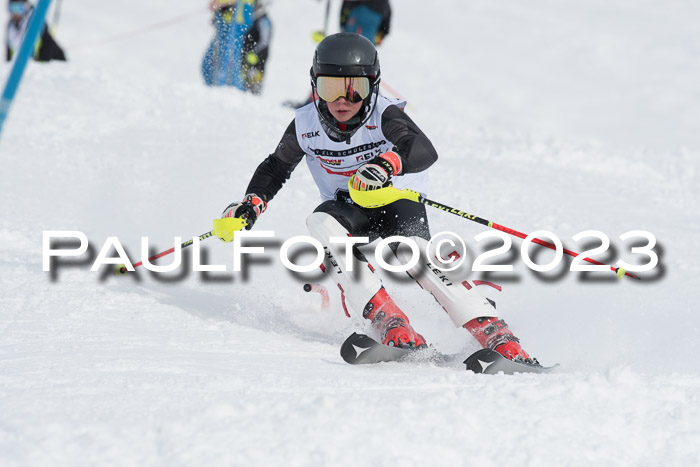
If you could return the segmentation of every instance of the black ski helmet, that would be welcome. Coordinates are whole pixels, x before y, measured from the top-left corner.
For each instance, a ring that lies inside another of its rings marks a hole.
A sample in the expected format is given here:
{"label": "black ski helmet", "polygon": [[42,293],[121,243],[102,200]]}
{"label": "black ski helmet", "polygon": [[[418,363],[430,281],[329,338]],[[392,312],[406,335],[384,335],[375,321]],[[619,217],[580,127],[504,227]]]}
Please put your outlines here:
{"label": "black ski helmet", "polygon": [[314,55],[311,73],[314,81],[319,75],[334,76],[357,76],[368,77],[372,84],[379,78],[380,68],[377,51],[372,42],[363,36],[354,33],[344,32],[331,35],[325,38],[317,47]]}
{"label": "black ski helmet", "polygon": [[314,101],[322,122],[327,129],[330,136],[349,141],[351,136],[368,120],[375,108],[375,102],[380,80],[380,66],[377,52],[373,43],[363,36],[354,33],[342,32],[327,37],[320,42],[316,49],[313,59],[313,63],[310,71],[312,87],[315,91],[318,76],[365,77],[369,79],[371,90],[367,98],[363,100],[362,108],[358,114],[345,123],[345,129],[341,129],[336,121],[329,112],[326,103],[321,100]]}

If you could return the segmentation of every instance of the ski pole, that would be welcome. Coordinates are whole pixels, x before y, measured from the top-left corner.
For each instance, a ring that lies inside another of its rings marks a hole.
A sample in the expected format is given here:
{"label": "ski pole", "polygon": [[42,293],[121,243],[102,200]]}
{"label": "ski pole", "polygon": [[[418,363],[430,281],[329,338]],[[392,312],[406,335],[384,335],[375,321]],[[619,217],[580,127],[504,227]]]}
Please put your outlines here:
{"label": "ski pole", "polygon": [[55,4],[54,5],[53,19],[52,24],[53,28],[57,28],[59,23],[61,8],[62,4],[62,0],[57,0]]}
{"label": "ski pole", "polygon": [[387,91],[395,97],[403,100],[407,100],[393,88],[384,80],[382,80],[384,79],[380,80],[380,86],[381,86],[387,90],[385,91]]}
{"label": "ski pole", "polygon": [[[438,209],[509,234],[523,239],[528,238],[526,234],[501,225],[491,221],[462,211],[424,197],[420,193],[407,189],[402,190],[391,186],[371,191],[361,191],[353,189],[351,176],[349,183],[350,194],[353,201],[363,207],[374,208],[384,206],[400,199],[406,199]],[[620,279],[623,275],[640,280],[639,276],[628,272],[621,268],[605,264],[590,258],[584,257],[583,260],[593,264],[608,267],[617,274]],[[535,237],[532,242],[556,251],[556,245]],[[562,247],[563,253],[577,258],[580,254]]]}
{"label": "ski pole", "polygon": [[327,0],[326,3],[325,13],[324,22],[323,33],[324,37],[327,35],[328,31],[328,27],[330,8],[330,0]]}
{"label": "ski pole", "polygon": [[[241,218],[224,218],[222,219],[215,219],[213,222],[214,226],[212,230],[198,237],[200,241],[215,236],[225,242],[229,242],[233,240],[233,234],[247,225],[246,221]],[[175,251],[175,247],[169,249],[148,258],[149,263],[154,260],[170,254]],[[129,271],[124,264],[116,265],[115,271],[115,275],[124,275]],[[180,244],[180,248],[186,248],[194,243],[194,238]],[[143,261],[133,264],[134,268],[143,265]]]}
{"label": "ski pole", "polygon": [[315,292],[321,294],[321,310],[325,311],[329,308],[330,304],[330,298],[329,293],[327,289],[324,285],[317,283],[305,283],[302,289],[306,292]]}
{"label": "ski pole", "polygon": [[312,40],[316,43],[320,43],[326,36],[328,32],[328,26],[330,10],[330,0],[326,0],[324,23],[323,30],[321,31],[317,30],[312,33]]}
{"label": "ski pole", "polygon": [[[527,238],[526,234],[488,220],[475,216],[440,203],[423,197],[419,194],[418,202],[478,223],[523,239]],[[592,264],[606,266],[616,273],[620,278],[623,274],[629,277],[640,280],[640,277],[628,272],[621,268],[608,265],[585,256],[582,260]],[[538,238],[533,238],[532,242],[550,249],[556,251],[556,245]],[[563,253],[573,257],[577,257],[581,254],[562,247]]]}
{"label": "ski pole", "polygon": [[[169,249],[150,257],[146,260],[150,263],[154,260],[170,254],[175,251],[175,247]],[[124,264],[119,264],[115,269],[115,275],[125,275],[128,271]],[[180,248],[186,248],[194,243],[194,238],[180,244]],[[210,231],[198,237],[201,241],[212,236],[214,232]],[[133,264],[133,268],[143,265],[143,261],[139,261],[138,263]]]}

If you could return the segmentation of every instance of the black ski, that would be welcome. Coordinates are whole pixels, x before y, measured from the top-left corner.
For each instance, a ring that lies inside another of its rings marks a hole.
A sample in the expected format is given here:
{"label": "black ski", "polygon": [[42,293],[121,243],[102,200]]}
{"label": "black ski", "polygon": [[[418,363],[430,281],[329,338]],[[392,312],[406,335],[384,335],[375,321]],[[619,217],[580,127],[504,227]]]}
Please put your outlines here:
{"label": "black ski", "polygon": [[529,363],[510,360],[493,350],[489,349],[481,349],[470,356],[464,361],[467,370],[470,370],[476,373],[491,374],[504,373],[504,374],[527,373],[545,373],[549,372],[557,366],[545,367],[537,363]]}
{"label": "black ski", "polygon": [[434,348],[414,349],[407,349],[383,345],[372,338],[364,334],[352,333],[345,341],[342,345],[340,351],[342,359],[350,364],[370,364],[383,362],[402,361],[429,362],[441,366],[450,366],[457,359],[452,355],[447,355],[437,352]]}
{"label": "black ski", "polygon": [[340,352],[343,359],[350,364],[366,364],[395,361],[400,360],[406,357],[412,352],[411,350],[388,346],[380,343],[366,335],[354,333],[345,340],[346,341],[342,344]]}
{"label": "black ski", "polygon": [[[383,362],[404,361],[426,361],[442,366],[452,366],[456,356],[442,354],[431,348],[415,350],[395,347],[384,345],[364,334],[352,333],[342,345],[340,351],[342,359],[350,364],[371,364]],[[497,352],[489,349],[481,349],[470,356],[464,361],[467,369],[476,373],[491,374],[502,373],[506,374],[525,373],[546,373],[557,367],[544,367],[536,363],[529,363],[512,361],[504,357]]]}

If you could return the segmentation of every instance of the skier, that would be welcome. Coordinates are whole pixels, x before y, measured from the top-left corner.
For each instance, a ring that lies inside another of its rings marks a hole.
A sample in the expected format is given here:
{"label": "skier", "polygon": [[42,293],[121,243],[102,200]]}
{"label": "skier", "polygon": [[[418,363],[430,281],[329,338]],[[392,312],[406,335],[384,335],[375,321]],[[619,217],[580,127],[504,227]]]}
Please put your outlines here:
{"label": "skier", "polygon": [[244,75],[245,86],[246,90],[256,95],[261,93],[264,74],[264,70],[268,54],[272,30],[271,22],[265,10],[265,6],[263,0],[256,0],[253,16],[253,24],[251,28],[245,36],[244,40],[242,58],[242,71]]}
{"label": "skier", "polygon": [[344,0],[341,9],[340,26],[342,32],[354,32],[362,35],[372,41],[375,45],[379,45],[390,30],[391,12],[391,8],[388,0]]}
{"label": "skier", "polygon": [[233,86],[244,91],[248,89],[247,80],[247,72],[249,65],[244,72],[244,64],[249,63],[244,48],[245,38],[252,29],[256,0],[212,0],[209,7],[214,13],[212,23],[215,27],[216,33],[203,58],[201,70],[205,83],[210,86]]}
{"label": "skier", "polygon": [[[6,42],[6,61],[10,61],[18,50],[22,42],[34,7],[26,0],[11,0],[8,5],[10,16],[7,27]],[[42,33],[35,47],[33,56],[36,61],[46,61],[55,60],[66,61],[65,53],[50,34],[46,25],[43,25]]]}
{"label": "skier", "polygon": [[[358,249],[353,247],[354,270],[350,273],[343,246],[329,241],[330,237],[366,236],[371,240],[393,236],[410,237],[425,250],[430,234],[424,205],[403,199],[376,209],[364,208],[354,203],[349,195],[349,180],[354,190],[364,191],[377,189],[389,185],[425,193],[428,180],[428,169],[438,158],[431,141],[404,112],[405,101],[383,97],[378,94],[380,68],[376,49],[370,40],[353,33],[338,33],[327,37],[317,46],[311,70],[311,86],[320,99],[297,110],[275,151],[260,164],[251,178],[243,202],[230,204],[224,211],[222,217],[244,218],[249,230],[304,157],[324,200],[307,218],[306,223],[311,235],[321,242],[333,271],[332,277],[342,292],[343,302],[372,322],[373,327],[380,332],[382,344],[407,348],[424,348],[427,342],[411,325],[408,318],[387,293],[377,273]],[[495,307],[466,281],[461,285],[448,285],[426,266],[427,261],[420,261],[408,272],[420,285],[435,296],[456,325],[467,329],[481,345],[495,350],[509,359],[531,361],[503,320],[498,319]],[[390,245],[403,265],[411,256],[404,243]]]}

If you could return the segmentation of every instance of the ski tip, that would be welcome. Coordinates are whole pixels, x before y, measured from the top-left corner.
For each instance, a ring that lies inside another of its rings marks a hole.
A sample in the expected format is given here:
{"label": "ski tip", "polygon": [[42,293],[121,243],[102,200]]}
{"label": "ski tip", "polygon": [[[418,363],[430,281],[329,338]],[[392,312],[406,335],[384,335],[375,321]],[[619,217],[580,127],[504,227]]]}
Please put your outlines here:
{"label": "ski tip", "polygon": [[[354,364],[358,363],[358,359],[363,352],[358,350],[365,348],[362,343],[365,339],[362,337],[368,337],[354,332],[341,344],[340,354],[344,361],[350,364]],[[372,344],[366,346],[368,349]]]}
{"label": "ski tip", "polygon": [[341,356],[345,362],[355,365],[360,364],[369,364],[383,362],[391,362],[400,360],[407,356],[410,352],[410,350],[384,345],[364,334],[353,333],[345,341],[342,345],[340,350]]}
{"label": "ski tip", "polygon": [[488,368],[498,359],[497,353],[489,349],[481,349],[471,355],[463,362],[466,366],[466,370],[476,373],[485,373]]}

